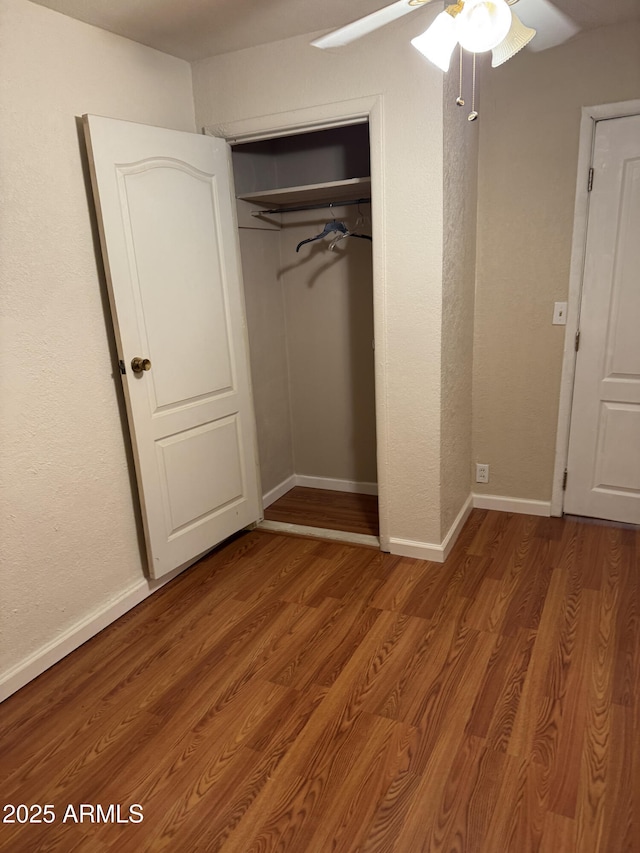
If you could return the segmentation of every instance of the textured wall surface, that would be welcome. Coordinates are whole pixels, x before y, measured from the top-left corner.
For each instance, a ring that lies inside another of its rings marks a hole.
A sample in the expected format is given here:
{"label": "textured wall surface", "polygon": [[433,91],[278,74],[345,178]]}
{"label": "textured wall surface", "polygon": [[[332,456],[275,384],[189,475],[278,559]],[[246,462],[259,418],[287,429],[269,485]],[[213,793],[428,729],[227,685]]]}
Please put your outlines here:
{"label": "textured wall surface", "polygon": [[636,24],[598,30],[580,35],[565,45],[536,54],[526,50],[500,68],[490,70],[483,76],[479,160],[479,188],[476,311],[474,362],[474,459],[491,465],[489,486],[473,486],[476,491],[528,499],[549,500],[551,495],[564,335],[564,327],[551,325],[553,302],[567,300],[581,107],[637,98],[640,91],[640,26]]}
{"label": "textured wall surface", "polygon": [[[240,240],[263,495],[269,492],[293,474],[376,483],[375,401],[373,351],[373,318],[371,242],[353,239],[341,242],[333,252],[328,249],[333,236],[295,251],[298,242],[322,231],[329,214],[323,211],[283,215],[281,231],[240,228]],[[356,208],[335,208],[333,214],[355,231]]]}
{"label": "textured wall surface", "polygon": [[3,0],[0,9],[0,106],[2,130],[0,137],[0,278],[2,309],[0,364],[0,482],[0,558],[2,562],[0,608],[0,673],[4,673],[144,579],[127,441],[123,429],[119,374],[114,378],[115,358],[88,197],[76,117],[89,112],[185,130],[195,130],[189,64],[21,0]]}
{"label": "textured wall surface", "polygon": [[[373,245],[373,268],[383,281],[383,292],[376,295],[376,307],[384,308],[387,340],[377,342],[384,352],[386,381],[384,396],[377,395],[388,439],[383,445],[386,505],[390,536],[431,543],[440,541],[440,416],[443,205],[442,158],[443,131],[442,108],[442,74],[409,47],[409,40],[426,26],[425,15],[417,22],[411,16],[342,50],[329,53],[310,47],[307,36],[197,62],[193,67],[197,124],[211,126],[381,94],[382,173],[373,175],[384,190],[383,231]],[[225,86],[215,85],[223,78]]]}
{"label": "textured wall surface", "polygon": [[[472,446],[472,382],[477,194],[477,162],[479,121],[469,122],[467,117],[471,110],[470,62],[467,54],[463,73],[465,105],[459,107],[455,102],[459,92],[459,76],[453,71],[445,77],[444,118],[444,236],[442,314],[442,395],[441,428],[442,538],[446,535],[470,493],[470,477]],[[452,68],[456,65],[457,54],[452,60]]]}
{"label": "textured wall surface", "polygon": [[267,493],[294,474],[294,463],[284,301],[282,281],[278,274],[280,267],[280,231],[241,228],[239,232],[250,351],[250,359],[262,487],[262,494]]}
{"label": "textured wall surface", "polygon": [[[300,241],[321,232],[329,214],[318,212],[283,215],[284,226],[281,235],[281,274],[284,286],[295,464],[296,474],[376,483],[376,451],[373,341],[372,243],[349,237],[330,251],[331,237],[305,246],[296,255],[295,248]],[[334,208],[333,215],[346,221],[351,230],[355,230],[357,208]]]}

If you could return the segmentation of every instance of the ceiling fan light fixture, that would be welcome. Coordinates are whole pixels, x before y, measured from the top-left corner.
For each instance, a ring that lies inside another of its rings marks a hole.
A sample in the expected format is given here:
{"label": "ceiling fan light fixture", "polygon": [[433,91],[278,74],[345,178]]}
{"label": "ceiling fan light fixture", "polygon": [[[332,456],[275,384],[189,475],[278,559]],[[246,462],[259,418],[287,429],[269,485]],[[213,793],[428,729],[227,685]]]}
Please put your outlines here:
{"label": "ceiling fan light fixture", "polygon": [[454,17],[445,10],[438,15],[427,30],[419,36],[411,40],[411,44],[431,62],[445,72],[449,70],[450,59],[458,40]]}
{"label": "ceiling fan light fixture", "polygon": [[465,0],[462,12],[456,16],[454,23],[458,41],[464,49],[473,53],[481,53],[491,50],[501,43],[507,36],[511,27],[512,15],[511,9],[505,0]]}
{"label": "ceiling fan light fixture", "polygon": [[511,27],[505,39],[492,50],[492,67],[497,67],[511,58],[531,41],[536,34],[536,30],[532,28],[525,26],[516,15],[512,12],[512,22]]}

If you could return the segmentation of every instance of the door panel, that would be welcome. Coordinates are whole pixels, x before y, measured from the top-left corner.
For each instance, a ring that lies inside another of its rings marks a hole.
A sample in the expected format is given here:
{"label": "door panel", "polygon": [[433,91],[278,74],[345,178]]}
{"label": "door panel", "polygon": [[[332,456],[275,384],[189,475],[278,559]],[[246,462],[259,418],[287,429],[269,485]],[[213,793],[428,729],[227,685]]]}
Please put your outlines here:
{"label": "door panel", "polygon": [[237,418],[233,417],[214,421],[160,440],[157,444],[160,465],[164,468],[163,494],[168,512],[167,529],[171,537],[187,525],[226,510],[230,504],[241,500],[244,492],[240,436]]}
{"label": "door panel", "polygon": [[[135,255],[131,260],[132,281],[138,290],[137,301],[140,326],[146,330],[149,351],[157,353],[153,378],[157,408],[232,387],[231,358],[226,325],[222,324],[217,336],[211,335],[200,321],[200,317],[225,317],[228,313],[228,283],[224,277],[221,259],[221,235],[219,229],[219,201],[215,177],[160,161],[136,164],[135,171],[122,175],[120,191],[124,223],[130,234],[130,246],[135,247]],[[182,286],[158,288],[158,281],[189,283],[189,299],[185,301]]]}
{"label": "door panel", "polygon": [[640,133],[640,115],[598,122],[593,159],[595,174],[590,206],[580,320],[580,346],[577,358],[571,422],[565,512],[640,524],[640,332]]}
{"label": "door panel", "polygon": [[[123,377],[151,572],[155,578],[191,561],[261,515],[243,299],[229,173],[229,150],[223,140],[90,116],[85,121],[118,349],[127,371]],[[151,370],[135,374],[130,361],[137,356],[151,360]]]}
{"label": "door panel", "polygon": [[[594,488],[598,490],[620,491],[627,490],[631,492],[640,491],[640,406],[627,405],[604,402],[601,407],[596,458],[596,471],[594,479]],[[620,447],[628,449],[624,454],[620,452]]]}

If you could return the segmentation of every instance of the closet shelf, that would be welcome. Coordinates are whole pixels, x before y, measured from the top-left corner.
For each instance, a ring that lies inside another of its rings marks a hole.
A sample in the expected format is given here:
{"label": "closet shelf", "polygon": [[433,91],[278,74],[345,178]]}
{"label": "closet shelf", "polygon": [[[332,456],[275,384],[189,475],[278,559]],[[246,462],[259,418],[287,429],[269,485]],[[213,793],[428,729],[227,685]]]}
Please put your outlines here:
{"label": "closet shelf", "polygon": [[371,181],[369,177],[364,177],[345,180],[262,191],[239,195],[239,199],[253,203],[266,205],[270,207],[286,206],[296,204],[331,202],[338,204],[342,201],[350,201],[371,196]]}

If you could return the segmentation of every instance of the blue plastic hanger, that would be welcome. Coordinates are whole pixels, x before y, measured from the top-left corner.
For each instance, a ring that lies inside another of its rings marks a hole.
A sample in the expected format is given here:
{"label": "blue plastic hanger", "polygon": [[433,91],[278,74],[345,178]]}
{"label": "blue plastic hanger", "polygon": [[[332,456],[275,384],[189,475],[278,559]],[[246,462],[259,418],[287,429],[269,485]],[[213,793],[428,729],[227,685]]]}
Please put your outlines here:
{"label": "blue plastic hanger", "polygon": [[299,252],[300,248],[305,244],[319,240],[331,233],[336,232],[346,235],[349,231],[343,223],[333,219],[325,224],[323,231],[314,237],[303,240],[296,246],[296,252]]}

